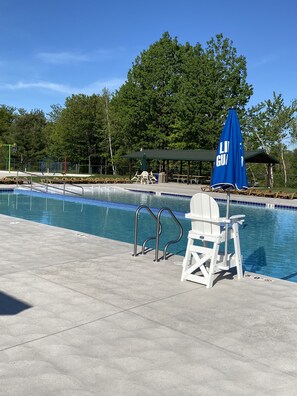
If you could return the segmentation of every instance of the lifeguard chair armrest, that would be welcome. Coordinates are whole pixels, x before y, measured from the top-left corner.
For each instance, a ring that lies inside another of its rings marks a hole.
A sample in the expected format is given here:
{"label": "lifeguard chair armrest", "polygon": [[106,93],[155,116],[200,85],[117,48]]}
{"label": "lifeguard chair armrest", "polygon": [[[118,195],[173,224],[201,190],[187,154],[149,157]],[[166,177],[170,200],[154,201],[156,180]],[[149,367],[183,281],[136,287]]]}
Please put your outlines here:
{"label": "lifeguard chair armrest", "polygon": [[224,218],[204,218],[191,213],[186,213],[185,216],[185,218],[193,220],[201,221],[214,224],[226,224],[233,223],[237,222],[242,224],[244,221],[245,216],[244,214],[240,215],[234,215],[229,218],[230,219]]}
{"label": "lifeguard chair armrest", "polygon": [[185,215],[185,219],[186,218],[193,220],[215,224],[227,224],[231,222],[231,220],[230,219],[222,218],[207,218],[201,217],[191,213],[186,213]]}
{"label": "lifeguard chair armrest", "polygon": [[230,219],[232,223],[238,223],[242,225],[244,223],[245,215],[243,214],[239,215],[236,215],[230,216]]}

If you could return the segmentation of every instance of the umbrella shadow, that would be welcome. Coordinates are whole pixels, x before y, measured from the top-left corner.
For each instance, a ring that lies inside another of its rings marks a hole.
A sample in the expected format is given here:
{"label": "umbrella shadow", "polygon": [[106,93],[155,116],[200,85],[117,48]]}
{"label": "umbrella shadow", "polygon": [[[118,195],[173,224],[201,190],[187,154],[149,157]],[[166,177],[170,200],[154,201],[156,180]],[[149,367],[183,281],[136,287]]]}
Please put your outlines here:
{"label": "umbrella shadow", "polygon": [[0,292],[0,315],[15,315],[23,311],[32,307],[32,306],[7,294],[2,292]]}
{"label": "umbrella shadow", "polygon": [[254,251],[251,255],[246,258],[245,263],[245,267],[247,267],[249,271],[254,272],[260,271],[263,267],[267,266],[266,253],[264,247],[260,247]]}
{"label": "umbrella shadow", "polygon": [[283,280],[293,280],[291,279],[296,278],[297,280],[297,272],[293,272],[295,273],[292,273],[281,278]]}

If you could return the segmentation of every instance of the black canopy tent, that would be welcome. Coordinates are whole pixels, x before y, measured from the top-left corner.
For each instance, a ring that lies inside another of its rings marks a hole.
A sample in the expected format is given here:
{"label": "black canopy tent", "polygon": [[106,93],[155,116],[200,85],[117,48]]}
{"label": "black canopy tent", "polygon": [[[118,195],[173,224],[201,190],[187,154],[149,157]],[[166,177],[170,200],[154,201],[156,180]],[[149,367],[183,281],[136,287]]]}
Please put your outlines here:
{"label": "black canopy tent", "polygon": [[[188,165],[188,181],[189,183],[190,171],[190,162],[194,161],[197,162],[215,162],[216,150],[143,150],[124,155],[121,157],[130,159],[130,163],[131,165],[131,160],[135,159],[142,161],[144,157],[147,160],[153,159],[155,160],[166,161],[176,161],[187,161]],[[246,163],[265,163],[271,166],[275,164],[279,163],[279,161],[268,154],[263,150],[246,150],[245,153],[245,159]],[[131,173],[130,176],[131,179]]]}

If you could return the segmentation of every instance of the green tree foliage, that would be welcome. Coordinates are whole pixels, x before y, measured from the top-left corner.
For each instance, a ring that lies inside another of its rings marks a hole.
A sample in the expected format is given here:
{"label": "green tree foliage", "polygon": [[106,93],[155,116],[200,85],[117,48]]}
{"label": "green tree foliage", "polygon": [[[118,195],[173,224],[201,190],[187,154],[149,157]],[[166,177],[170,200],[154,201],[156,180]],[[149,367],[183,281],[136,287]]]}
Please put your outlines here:
{"label": "green tree foliage", "polygon": [[135,148],[148,147],[163,148],[167,147],[168,138],[172,132],[175,121],[176,113],[175,106],[176,106],[178,87],[178,81],[180,77],[180,70],[182,46],[178,43],[176,39],[172,39],[166,32],[160,40],[160,41],[150,46],[148,50],[143,52],[136,59],[131,69],[128,73],[127,81],[121,88],[115,96],[113,102],[122,135],[124,134],[126,146]]}
{"label": "green tree foliage", "polygon": [[[295,150],[289,150],[285,151],[285,158],[288,174],[288,181],[287,186],[293,188],[297,189],[297,149],[293,149]],[[279,183],[280,186],[283,186],[283,183]]]}
{"label": "green tree foliage", "polygon": [[296,135],[297,127],[295,114],[297,113],[297,103],[295,102],[288,106],[285,105],[284,100],[281,94],[277,95],[274,91],[273,95],[273,99],[268,99],[248,109],[247,116],[247,127],[245,132],[245,136],[247,143],[251,149],[255,149],[260,148],[264,149],[269,153],[277,155],[280,145],[286,146]]}
{"label": "green tree foliage", "polygon": [[59,104],[51,105],[51,111],[47,115],[46,135],[48,136],[48,140],[47,151],[48,157],[54,159],[63,159],[65,156],[61,134],[59,134],[59,129],[57,125],[63,111],[63,107]]}
{"label": "green tree foliage", "polygon": [[[268,153],[279,159],[282,165],[284,184],[287,185],[287,175],[285,157],[285,152],[287,148],[287,144],[296,137],[297,125],[296,115],[297,111],[296,100],[289,106],[285,105],[284,100],[281,94],[277,95],[274,91],[272,100],[270,99],[264,101],[257,105],[250,108],[247,113],[247,124],[245,128],[245,135],[246,147],[253,149],[263,149]],[[272,186],[273,184],[273,173],[270,176]]]}
{"label": "green tree foliage", "polygon": [[8,138],[12,143],[16,143],[18,148],[16,155],[20,162],[25,164],[30,161],[38,161],[42,159],[46,156],[47,138],[45,133],[46,119],[44,112],[40,110],[33,110],[29,112],[23,109],[19,109],[14,121],[9,130]]}
{"label": "green tree foliage", "polygon": [[200,43],[193,47],[186,43],[183,64],[182,78],[180,88],[180,93],[178,102],[180,111],[178,119],[181,126],[179,133],[179,148],[196,148],[215,149],[217,145],[222,128],[227,116],[227,112],[230,107],[236,107],[240,117],[244,112],[244,107],[252,94],[252,87],[246,81],[247,76],[246,61],[243,56],[237,56],[237,51],[232,45],[232,41],[226,38],[224,39],[222,35],[218,35],[208,42],[204,51]]}
{"label": "green tree foliage", "polygon": [[12,107],[4,105],[0,105],[0,142],[5,143],[12,143],[7,141],[9,133],[10,128],[14,121],[16,116],[16,109]]}
{"label": "green tree foliage", "polygon": [[213,148],[217,145],[219,135],[229,107],[234,105],[242,112],[252,93],[252,88],[246,81],[247,74],[245,57],[237,55],[236,51],[229,39],[224,39],[222,35],[217,35],[215,39],[208,41],[205,51],[199,43],[194,48],[188,43],[181,45],[176,38],[172,39],[168,33],[164,33],[161,39],[152,45],[138,56],[128,74],[126,83],[122,86],[113,99],[115,112],[115,117],[119,120],[118,125],[124,138],[125,146],[130,149],[151,148]]}
{"label": "green tree foliage", "polygon": [[207,124],[208,131],[213,131],[210,133],[208,132],[209,143],[207,148],[216,148],[219,137],[224,123],[226,119],[227,112],[230,107],[236,107],[240,119],[244,114],[244,108],[248,102],[253,92],[252,86],[246,82],[247,76],[246,60],[244,56],[238,56],[236,48],[233,47],[233,42],[226,38],[224,39],[221,34],[210,40],[207,44],[206,50],[204,51],[206,59],[205,81],[204,94],[204,100],[207,106],[206,111],[209,121]]}
{"label": "green tree foliage", "polygon": [[66,98],[65,107],[60,113],[52,133],[51,143],[52,147],[51,151],[59,155],[64,156],[74,162],[81,163],[87,159],[88,161],[89,172],[91,171],[92,159],[102,151],[102,143],[104,139],[104,133],[102,99],[99,95],[94,94],[90,96],[79,94]]}
{"label": "green tree foliage", "polygon": [[47,115],[48,122],[54,124],[59,120],[62,112],[63,108],[60,104],[55,104],[51,105],[51,110]]}
{"label": "green tree foliage", "polygon": [[182,55],[180,77],[178,83],[178,89],[176,97],[176,114],[173,126],[173,130],[168,139],[170,148],[183,149],[192,149],[204,147],[205,141],[209,131],[207,127],[207,112],[208,108],[204,100],[206,93],[205,78],[205,74],[207,70],[206,58],[203,52],[202,46],[198,44],[193,48],[188,42],[182,49]]}

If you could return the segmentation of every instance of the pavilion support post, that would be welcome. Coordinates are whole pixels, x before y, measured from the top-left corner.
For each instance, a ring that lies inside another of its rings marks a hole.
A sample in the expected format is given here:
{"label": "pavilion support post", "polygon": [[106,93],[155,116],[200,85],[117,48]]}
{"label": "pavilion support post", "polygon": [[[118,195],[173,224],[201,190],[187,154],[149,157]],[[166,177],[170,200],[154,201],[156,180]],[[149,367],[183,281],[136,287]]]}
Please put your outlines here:
{"label": "pavilion support post", "polygon": [[180,169],[179,174],[182,175],[183,171],[182,173],[182,168],[183,162],[181,159],[180,164]]}
{"label": "pavilion support post", "polygon": [[131,166],[131,159],[129,159],[129,179],[131,180],[132,179]]}
{"label": "pavilion support post", "polygon": [[168,159],[165,163],[165,182],[168,183],[168,179],[169,167],[169,162]]}
{"label": "pavilion support post", "polygon": [[190,184],[190,161],[187,161],[187,184]]}

